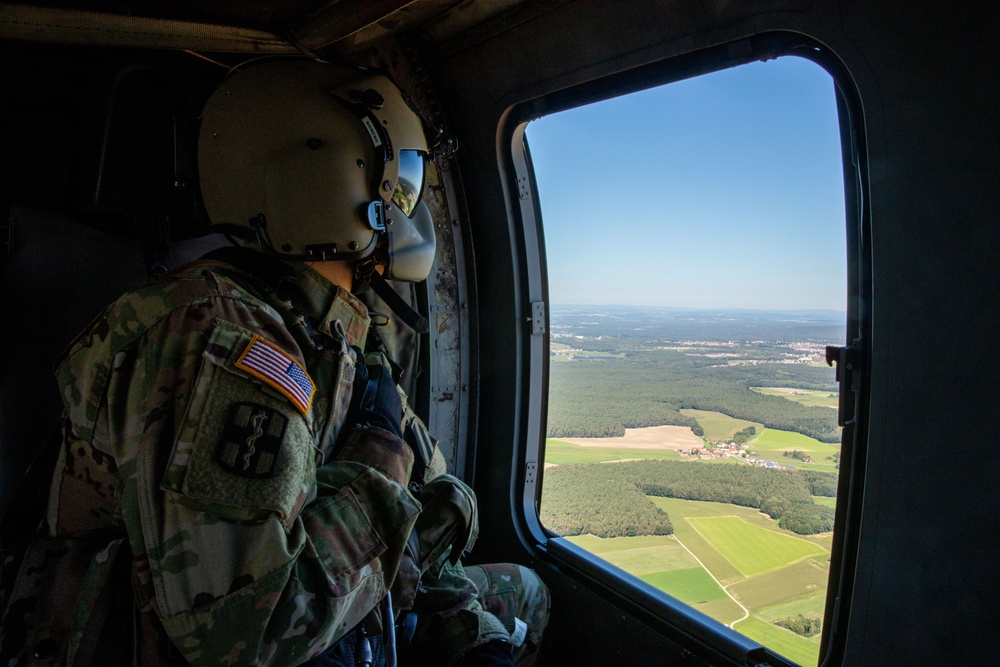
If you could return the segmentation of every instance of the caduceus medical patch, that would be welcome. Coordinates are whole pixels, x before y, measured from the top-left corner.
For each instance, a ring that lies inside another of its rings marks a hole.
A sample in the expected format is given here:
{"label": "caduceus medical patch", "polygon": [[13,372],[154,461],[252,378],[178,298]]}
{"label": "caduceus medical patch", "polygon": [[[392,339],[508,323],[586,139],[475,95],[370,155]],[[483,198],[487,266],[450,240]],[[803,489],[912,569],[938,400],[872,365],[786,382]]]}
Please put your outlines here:
{"label": "caduceus medical patch", "polygon": [[266,478],[273,477],[288,422],[288,418],[272,408],[248,402],[234,404],[229,423],[225,430],[218,454],[218,461],[223,468],[235,474],[250,478]]}

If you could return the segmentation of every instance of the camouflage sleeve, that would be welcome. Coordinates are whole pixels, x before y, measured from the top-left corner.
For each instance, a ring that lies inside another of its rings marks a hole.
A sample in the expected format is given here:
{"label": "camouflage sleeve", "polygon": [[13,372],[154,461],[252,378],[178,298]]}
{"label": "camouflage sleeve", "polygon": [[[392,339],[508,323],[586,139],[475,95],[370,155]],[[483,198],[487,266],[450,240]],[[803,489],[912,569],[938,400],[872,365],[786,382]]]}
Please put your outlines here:
{"label": "camouflage sleeve", "polygon": [[168,307],[179,295],[158,292],[119,302],[70,353],[59,372],[74,435],[114,458],[122,482],[116,501],[134,556],[134,581],[139,609],[155,612],[175,646],[192,665],[297,664],[319,652],[359,622],[385,594],[420,507],[405,488],[413,457],[405,442],[380,429],[355,430],[336,459],[317,468],[317,440],[329,415],[317,413],[331,401],[314,401],[306,359],[273,311],[238,294],[232,285],[220,284],[214,292],[178,308]]}
{"label": "camouflage sleeve", "polygon": [[425,664],[447,666],[458,664],[465,653],[474,647],[492,641],[510,642],[510,633],[496,616],[482,606],[477,586],[466,574],[461,563],[443,558],[421,577],[421,590],[416,599],[414,610],[417,614],[418,622],[410,652],[422,656]]}
{"label": "camouflage sleeve", "polygon": [[492,641],[510,641],[509,631],[499,619],[480,604],[478,587],[466,574],[459,560],[473,545],[478,535],[478,515],[477,502],[473,490],[455,477],[446,474],[437,477],[425,485],[418,494],[423,507],[409,544],[421,574],[419,591],[413,600],[413,609],[417,614],[418,621],[411,652],[422,655],[427,665],[454,665],[471,648]]}

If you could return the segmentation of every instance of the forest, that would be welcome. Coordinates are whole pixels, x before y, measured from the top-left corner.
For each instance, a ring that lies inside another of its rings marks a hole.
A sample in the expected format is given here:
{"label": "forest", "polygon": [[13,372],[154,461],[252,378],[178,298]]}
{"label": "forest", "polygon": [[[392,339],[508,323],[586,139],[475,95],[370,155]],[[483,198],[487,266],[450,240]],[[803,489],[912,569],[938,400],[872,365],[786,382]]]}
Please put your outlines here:
{"label": "forest", "polygon": [[545,526],[564,536],[589,533],[601,537],[672,534],[673,529],[668,516],[646,497],[653,496],[726,503],[759,509],[778,521],[780,527],[804,535],[830,531],[833,526],[833,509],[815,504],[812,495],[835,495],[836,474],[793,470],[775,470],[736,464],[711,465],[694,462],[641,460],[601,464],[577,464],[556,466],[545,470],[541,516]]}
{"label": "forest", "polygon": [[554,361],[550,365],[549,394],[559,398],[549,402],[547,437],[556,438],[622,436],[626,428],[638,428],[670,424],[697,428],[696,422],[679,411],[688,408],[717,411],[733,417],[759,423],[771,428],[797,432],[827,443],[840,442],[836,411],[828,408],[802,405],[779,396],[765,395],[750,389],[756,386],[787,387],[836,391],[832,372],[828,368],[798,364],[767,363],[725,366],[715,359],[667,349],[631,350],[616,348],[608,341],[576,340],[573,344],[597,351],[618,352],[622,357],[593,359],[583,356],[573,357],[571,361]]}

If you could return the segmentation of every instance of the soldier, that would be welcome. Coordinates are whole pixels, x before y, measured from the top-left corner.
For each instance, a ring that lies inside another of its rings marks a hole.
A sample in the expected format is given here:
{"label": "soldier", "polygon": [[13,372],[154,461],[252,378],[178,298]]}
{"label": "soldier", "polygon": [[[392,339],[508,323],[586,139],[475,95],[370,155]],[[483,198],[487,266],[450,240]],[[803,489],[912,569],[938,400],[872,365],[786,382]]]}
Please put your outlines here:
{"label": "soldier", "polygon": [[0,663],[14,664],[34,658],[57,664],[328,665],[379,664],[407,641],[381,641],[397,629],[410,643],[401,658],[416,665],[532,663],[548,617],[549,591],[532,571],[512,564],[463,568],[459,560],[478,533],[474,494],[462,481],[445,474],[432,439],[397,387],[396,367],[380,347],[367,308],[351,291],[362,282],[425,280],[434,257],[433,221],[420,199],[427,146],[421,122],[386,77],[300,59],[259,63],[230,77],[205,105],[199,142],[199,169],[205,208],[217,229],[244,237],[249,248],[230,248],[176,269],[115,302],[72,344],[56,370],[65,405],[61,447],[51,486],[45,534],[4,565],[17,571],[0,627]]}

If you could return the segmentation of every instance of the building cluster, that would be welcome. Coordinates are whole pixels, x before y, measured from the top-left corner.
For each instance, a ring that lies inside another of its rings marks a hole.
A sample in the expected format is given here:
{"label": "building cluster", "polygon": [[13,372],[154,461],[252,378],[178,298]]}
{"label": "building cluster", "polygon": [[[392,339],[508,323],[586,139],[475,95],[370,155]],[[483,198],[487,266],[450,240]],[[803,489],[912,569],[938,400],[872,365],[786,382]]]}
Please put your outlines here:
{"label": "building cluster", "polygon": [[702,460],[709,460],[721,458],[731,458],[741,463],[771,469],[793,469],[794,467],[781,464],[758,457],[755,452],[749,451],[747,445],[731,442],[722,442],[710,440],[705,448],[682,448],[677,450],[679,454]]}

